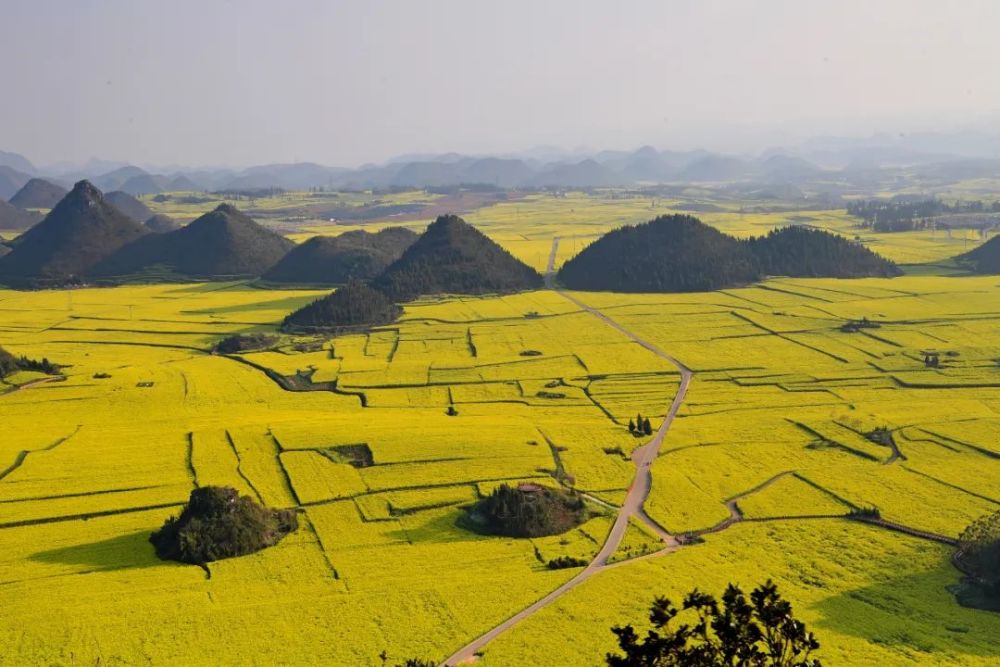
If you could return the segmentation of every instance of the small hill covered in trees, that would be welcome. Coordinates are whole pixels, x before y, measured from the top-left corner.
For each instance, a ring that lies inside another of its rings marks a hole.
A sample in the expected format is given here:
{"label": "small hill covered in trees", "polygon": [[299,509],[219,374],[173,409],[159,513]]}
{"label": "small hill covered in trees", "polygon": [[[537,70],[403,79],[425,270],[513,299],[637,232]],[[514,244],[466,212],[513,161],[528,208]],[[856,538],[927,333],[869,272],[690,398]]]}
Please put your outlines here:
{"label": "small hill covered in trees", "polygon": [[69,194],[58,203],[43,220],[19,237],[12,252],[0,259],[0,281],[15,286],[43,286],[77,282],[99,262],[110,256],[124,246],[146,235],[148,230],[130,219],[104,199],[102,193],[87,181],[80,181]]}
{"label": "small hill covered in trees", "polygon": [[143,203],[128,193],[119,190],[106,193],[104,199],[113,205],[137,223],[142,223],[153,215],[151,210]]}
{"label": "small hill covered in trees", "polygon": [[17,371],[33,371],[52,375],[58,373],[59,367],[51,362],[46,358],[39,360],[30,359],[23,355],[18,357],[1,347],[0,348],[0,381]]}
{"label": "small hill covered in trees", "polygon": [[892,277],[902,274],[895,264],[855,242],[825,231],[793,226],[775,230],[764,236],[743,240],[725,234],[693,217],[685,215],[667,215],[639,225],[622,227],[607,233],[565,264],[559,272],[558,279],[570,289],[628,292],[670,292],[707,291],[749,284],[770,275],[801,277]]}
{"label": "small hill covered in trees", "polygon": [[25,230],[43,219],[43,215],[35,211],[19,209],[0,198],[0,230]]}
{"label": "small hill covered in trees", "polygon": [[286,317],[281,328],[287,331],[335,331],[339,329],[367,326],[377,326],[391,323],[402,314],[402,309],[383,293],[357,281],[353,281],[334,292],[305,306]]}
{"label": "small hill covered in trees", "polygon": [[151,216],[142,223],[150,231],[154,233],[161,234],[174,231],[182,227],[179,223],[169,216],[162,214],[157,214]]}
{"label": "small hill covered in trees", "polygon": [[240,496],[235,489],[227,487],[207,486],[192,490],[188,503],[179,516],[168,519],[162,528],[151,535],[150,540],[160,558],[194,564],[202,564],[226,558],[246,555],[277,544],[280,540],[298,528],[298,521],[294,510],[272,510],[257,503],[248,496]]}
{"label": "small hill covered in trees", "polygon": [[188,225],[172,232],[150,235],[122,248],[94,269],[94,275],[108,278],[147,277],[215,279],[260,276],[280,260],[294,246],[293,242],[263,227],[230,205],[222,204],[212,211],[200,217]]}
{"label": "small hill covered in trees", "polygon": [[853,278],[858,277],[895,277],[902,273],[895,264],[856,242],[826,231],[797,226],[789,226],[769,232],[766,236],[752,238],[747,242],[752,253],[757,259],[763,274],[772,276]]}
{"label": "small hill covered in trees", "polygon": [[40,178],[32,178],[9,200],[10,204],[22,209],[53,209],[59,201],[69,193],[65,188]]}
{"label": "small hill covered in trees", "polygon": [[417,234],[407,229],[395,227],[372,233],[361,230],[348,232],[336,237],[316,236],[293,249],[263,276],[264,280],[286,283],[322,284],[342,284],[354,280],[369,280],[374,278],[399,258],[418,238]]}
{"label": "small hill covered in trees", "polygon": [[489,293],[506,293],[540,288],[543,283],[542,277],[533,269],[520,261],[465,221],[453,214],[438,217],[413,244],[373,282],[374,286],[396,300],[402,301],[414,299],[422,295],[441,293],[476,294]]}
{"label": "small hill covered in trees", "polygon": [[707,291],[754,282],[762,277],[758,262],[746,244],[686,215],[665,215],[643,224],[625,226],[607,233],[563,265],[558,274],[561,283],[570,289],[628,292],[672,292]]}
{"label": "small hill covered in trees", "polygon": [[528,483],[513,486],[501,484],[488,496],[479,501],[467,511],[467,525],[478,532],[515,537],[538,537],[563,533],[585,522],[589,517],[589,512],[579,494],[574,491]]}
{"label": "small hill covered in trees", "polygon": [[956,258],[958,262],[969,267],[973,272],[984,274],[1000,274],[1000,234],[969,252],[962,255]]}

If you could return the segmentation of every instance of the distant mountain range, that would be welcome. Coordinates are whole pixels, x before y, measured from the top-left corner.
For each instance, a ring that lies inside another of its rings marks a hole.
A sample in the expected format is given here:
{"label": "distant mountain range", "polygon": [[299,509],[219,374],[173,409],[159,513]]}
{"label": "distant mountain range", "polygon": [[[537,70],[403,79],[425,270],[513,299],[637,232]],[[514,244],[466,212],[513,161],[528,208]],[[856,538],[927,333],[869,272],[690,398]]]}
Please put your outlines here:
{"label": "distant mountain range", "polygon": [[143,167],[94,159],[85,164],[39,167],[20,154],[0,151],[0,198],[8,199],[34,176],[64,187],[85,178],[105,192],[120,190],[135,196],[171,191],[282,189],[358,189],[403,187],[438,188],[460,185],[483,185],[501,188],[600,187],[674,183],[727,183],[738,182],[779,185],[813,183],[841,183],[843,189],[870,184],[877,173],[903,169],[918,169],[921,177],[929,179],[958,179],[1000,176],[1000,136],[977,132],[875,135],[867,138],[815,138],[791,147],[770,148],[758,155],[730,155],[702,150],[683,151],[661,150],[647,145],[632,151],[567,151],[547,146],[507,155],[464,155],[456,153],[407,155],[353,169],[309,163],[265,164],[242,169],[228,168]]}

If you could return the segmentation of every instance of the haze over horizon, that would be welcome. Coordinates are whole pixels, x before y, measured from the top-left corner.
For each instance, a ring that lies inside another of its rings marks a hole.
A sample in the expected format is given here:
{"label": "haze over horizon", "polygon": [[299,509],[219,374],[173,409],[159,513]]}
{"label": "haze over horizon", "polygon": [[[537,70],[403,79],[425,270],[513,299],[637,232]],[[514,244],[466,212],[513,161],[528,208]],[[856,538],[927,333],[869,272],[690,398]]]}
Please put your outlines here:
{"label": "haze over horizon", "polygon": [[303,161],[350,167],[408,153],[511,153],[542,145],[623,149],[649,144],[662,148],[755,151],[816,136],[999,128],[1000,87],[992,80],[1000,55],[993,29],[1000,19],[1000,5],[987,1],[965,2],[960,13],[934,2],[705,2],[634,2],[624,8],[596,2],[512,2],[490,6],[446,0],[427,5],[406,2],[336,3],[301,0],[278,8],[267,2],[174,2],[167,13],[147,3],[3,0],[0,48],[6,66],[5,103],[0,109],[0,149],[22,153],[38,164],[99,158],[149,164],[232,165]]}

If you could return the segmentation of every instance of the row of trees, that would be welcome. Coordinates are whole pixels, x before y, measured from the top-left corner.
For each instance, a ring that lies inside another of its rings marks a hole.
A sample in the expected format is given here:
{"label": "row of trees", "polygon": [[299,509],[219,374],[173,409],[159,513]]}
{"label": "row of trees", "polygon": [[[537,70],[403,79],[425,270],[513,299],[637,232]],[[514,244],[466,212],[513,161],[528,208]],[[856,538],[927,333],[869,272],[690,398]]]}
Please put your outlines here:
{"label": "row of trees", "polygon": [[894,199],[890,200],[876,200],[849,201],[846,212],[863,220],[863,226],[878,232],[889,232],[908,231],[927,228],[932,223],[931,218],[946,214],[979,213],[1000,213],[1000,200],[989,203],[976,200],[970,201],[958,201],[950,205],[936,199],[914,201]]}

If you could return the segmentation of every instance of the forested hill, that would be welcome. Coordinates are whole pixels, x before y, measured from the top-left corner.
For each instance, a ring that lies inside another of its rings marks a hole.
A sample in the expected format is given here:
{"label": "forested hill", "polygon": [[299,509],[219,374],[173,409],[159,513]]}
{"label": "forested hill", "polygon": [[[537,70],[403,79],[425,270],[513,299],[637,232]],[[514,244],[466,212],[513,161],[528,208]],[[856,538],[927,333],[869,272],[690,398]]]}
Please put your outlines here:
{"label": "forested hill", "polygon": [[305,306],[286,317],[282,327],[287,331],[329,331],[360,326],[376,326],[390,323],[402,314],[402,309],[382,293],[356,281],[352,281],[340,289]]}
{"label": "forested hill", "polygon": [[892,277],[901,273],[895,264],[851,240],[820,230],[792,227],[776,230],[763,237],[741,240],[723,233],[690,216],[669,214],[640,225],[623,227],[609,232],[564,265],[558,275],[560,282],[571,289],[629,292],[671,292],[708,291],[752,283],[768,275],[847,278],[871,276]]}
{"label": "forested hill", "polygon": [[770,231],[766,236],[752,238],[747,242],[765,275],[800,277],[835,277],[842,278],[865,277],[892,277],[901,275],[900,269],[892,262],[852,240],[820,230],[796,226],[792,226]]}
{"label": "forested hill", "polygon": [[359,230],[348,232],[336,237],[317,236],[296,247],[262,277],[266,280],[285,283],[330,284],[340,284],[355,280],[369,280],[375,277],[400,257],[406,249],[416,241],[419,235],[407,229],[398,227],[390,227],[375,233]]}
{"label": "forested hill", "polygon": [[671,292],[708,291],[756,281],[762,277],[758,263],[746,244],[686,215],[667,215],[639,225],[622,227],[607,233],[565,264],[558,274],[559,282],[572,289],[629,292]]}
{"label": "forested hill", "polygon": [[978,273],[989,274],[1000,274],[1000,236],[995,236],[991,240],[967,253],[956,258],[961,262],[968,264],[972,270]]}
{"label": "forested hill", "polygon": [[397,301],[406,301],[425,294],[448,293],[466,294],[505,293],[541,288],[544,280],[535,270],[521,262],[486,236],[457,216],[445,215],[430,224],[424,234],[375,280],[373,285]]}

